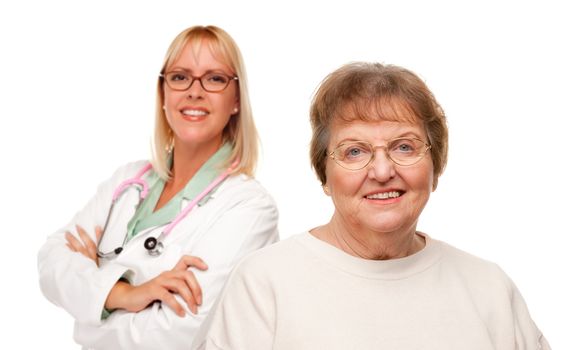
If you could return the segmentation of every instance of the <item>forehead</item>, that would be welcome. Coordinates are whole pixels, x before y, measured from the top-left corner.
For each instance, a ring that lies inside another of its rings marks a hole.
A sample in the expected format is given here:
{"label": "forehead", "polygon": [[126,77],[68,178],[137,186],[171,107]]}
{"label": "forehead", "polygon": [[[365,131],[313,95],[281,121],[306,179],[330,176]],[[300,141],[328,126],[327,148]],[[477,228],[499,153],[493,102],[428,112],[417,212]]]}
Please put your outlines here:
{"label": "forehead", "polygon": [[417,114],[415,110],[408,101],[398,96],[391,95],[378,97],[354,99],[350,101],[342,103],[336,110],[334,114],[334,118],[336,122],[352,122],[358,120],[368,122],[387,121],[411,124],[417,124],[421,123],[421,119]]}
{"label": "forehead", "polygon": [[194,71],[221,70],[233,72],[228,61],[220,48],[213,42],[207,39],[197,39],[195,40],[189,40],[186,44],[182,46],[180,50],[173,55],[173,59],[168,64],[168,69],[186,69]]}
{"label": "forehead", "polygon": [[330,145],[334,146],[344,141],[355,140],[367,141],[376,144],[400,137],[416,137],[426,141],[426,133],[422,124],[420,123],[381,120],[377,121],[365,121],[361,120],[345,121],[339,120],[331,124],[330,131]]}

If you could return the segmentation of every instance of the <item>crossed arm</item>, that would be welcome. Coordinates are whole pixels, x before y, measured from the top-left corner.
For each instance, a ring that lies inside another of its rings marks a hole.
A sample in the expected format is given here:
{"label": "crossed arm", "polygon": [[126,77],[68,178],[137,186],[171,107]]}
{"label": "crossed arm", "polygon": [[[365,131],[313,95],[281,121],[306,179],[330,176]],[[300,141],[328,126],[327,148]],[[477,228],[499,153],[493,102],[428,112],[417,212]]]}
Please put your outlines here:
{"label": "crossed arm", "polygon": [[[192,267],[201,270],[207,270],[208,266],[199,257],[184,255],[171,270],[164,271],[156,277],[138,286],[134,286],[122,280],[118,281],[112,288],[105,302],[105,308],[109,310],[122,309],[131,312],[138,312],[144,309],[153,302],[158,300],[166,304],[180,317],[185,317],[185,311],[175,298],[174,293],[181,296],[193,314],[197,314],[198,308],[202,303],[202,293],[201,288],[193,273],[188,269]],[[78,239],[68,231],[65,233],[66,245],[71,251],[79,253],[99,264],[97,253],[97,245],[82,227],[77,225],[76,229],[80,238]],[[95,227],[96,240],[99,241],[102,235],[101,227]]]}

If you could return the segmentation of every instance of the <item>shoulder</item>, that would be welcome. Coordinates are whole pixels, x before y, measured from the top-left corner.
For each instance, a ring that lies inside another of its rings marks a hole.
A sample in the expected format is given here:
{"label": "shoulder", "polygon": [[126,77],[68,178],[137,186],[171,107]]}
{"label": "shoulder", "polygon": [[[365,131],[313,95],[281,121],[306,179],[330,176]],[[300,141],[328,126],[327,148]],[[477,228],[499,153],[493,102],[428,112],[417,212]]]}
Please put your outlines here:
{"label": "shoulder", "polygon": [[258,203],[276,208],[276,204],[273,198],[265,188],[255,179],[243,174],[230,176],[218,189],[212,196],[214,197],[219,197],[225,200],[232,205],[236,205],[239,203]]}
{"label": "shoulder", "polygon": [[266,189],[255,179],[244,174],[237,174],[229,177],[221,186],[222,190],[231,191],[245,192],[254,193],[259,193],[269,195]]}
{"label": "shoulder", "polygon": [[150,162],[146,160],[139,160],[124,164],[116,168],[111,177],[112,180],[120,181],[134,177],[137,173],[144,169],[144,168],[150,164]]}
{"label": "shoulder", "polygon": [[463,268],[475,269],[480,270],[500,270],[497,264],[488,260],[482,258],[453,246],[447,243],[442,241],[436,240],[437,244],[441,245],[441,249],[443,254],[443,258],[448,261],[456,264]]}
{"label": "shoulder", "polygon": [[442,265],[446,268],[456,273],[460,278],[465,280],[470,284],[483,287],[489,285],[492,290],[499,289],[500,292],[510,293],[514,287],[512,282],[508,276],[499,265],[491,261],[479,257],[450,245],[441,241],[436,241],[437,244],[440,245],[442,253]]}
{"label": "shoulder", "polygon": [[305,260],[301,255],[306,253],[300,242],[303,234],[298,234],[277,242],[251,253],[242,259],[235,268],[231,278],[241,279],[250,278],[254,278],[262,282],[266,280],[271,281],[276,276],[283,278],[287,278],[293,273],[295,266],[304,265]]}
{"label": "shoulder", "polygon": [[120,166],[115,169],[111,176],[104,180],[99,183],[98,188],[98,194],[104,195],[104,198],[109,198],[106,196],[111,196],[114,191],[122,182],[132,178],[136,176],[141,170],[149,164],[149,162],[144,160],[137,161],[131,162]]}

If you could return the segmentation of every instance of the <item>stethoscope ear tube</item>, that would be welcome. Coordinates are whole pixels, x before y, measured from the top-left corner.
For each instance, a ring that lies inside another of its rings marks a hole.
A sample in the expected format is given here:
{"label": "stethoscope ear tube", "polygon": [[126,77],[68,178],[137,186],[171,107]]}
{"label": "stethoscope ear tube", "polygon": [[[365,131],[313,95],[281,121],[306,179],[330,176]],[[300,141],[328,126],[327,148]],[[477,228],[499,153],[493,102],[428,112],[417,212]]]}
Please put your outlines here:
{"label": "stethoscope ear tube", "polygon": [[[231,166],[222,173],[215,179],[182,210],[162,232],[157,238],[153,237],[149,237],[144,241],[144,246],[150,256],[158,256],[162,253],[164,246],[162,241],[183,218],[207,195],[226,179],[232,173],[239,163],[239,159],[236,159]],[[112,202],[110,206],[103,230],[102,236],[106,233],[111,216],[118,198],[122,196],[128,188],[135,186],[139,192],[139,201],[137,207],[141,204],[143,200],[148,194],[148,185],[141,177],[153,167],[149,162],[147,165],[142,168],[134,178],[122,182],[114,192],[112,198]],[[114,258],[121,253],[128,239],[127,233],[121,246],[108,253],[104,253],[100,251],[100,246],[101,238],[97,248],[97,255],[101,258]]]}

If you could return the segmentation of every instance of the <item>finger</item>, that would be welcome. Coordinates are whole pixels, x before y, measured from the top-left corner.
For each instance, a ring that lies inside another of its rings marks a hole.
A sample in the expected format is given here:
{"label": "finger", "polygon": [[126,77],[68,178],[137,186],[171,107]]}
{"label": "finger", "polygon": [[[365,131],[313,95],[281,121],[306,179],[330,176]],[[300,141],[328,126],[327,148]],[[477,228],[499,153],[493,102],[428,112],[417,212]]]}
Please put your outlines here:
{"label": "finger", "polygon": [[173,294],[171,293],[166,289],[164,289],[163,292],[159,293],[159,295],[158,299],[163,303],[164,303],[170,307],[175,313],[181,317],[185,317],[185,312],[181,305],[179,304]]}
{"label": "finger", "polygon": [[73,246],[68,243],[66,243],[66,245],[71,251],[76,252],[76,251]]}
{"label": "finger", "polygon": [[99,243],[101,239],[103,234],[103,230],[102,227],[98,226],[96,226],[95,229],[96,238],[96,242],[98,242]]}
{"label": "finger", "polygon": [[190,267],[194,267],[200,270],[207,270],[208,268],[207,264],[200,258],[195,256],[185,255],[184,256],[183,255],[175,266],[173,270],[186,270]]}
{"label": "finger", "polygon": [[76,252],[78,252],[82,251],[84,247],[83,246],[71,233],[67,231],[65,234],[65,237],[69,245],[72,246],[73,249],[72,250]]}
{"label": "finger", "polygon": [[[197,314],[197,307],[199,304],[194,294],[184,279],[184,272],[173,274],[174,273],[169,274],[170,277],[165,279],[162,283],[163,286],[169,290],[180,295],[186,303],[192,312],[192,313]],[[166,272],[166,276],[168,275]]]}
{"label": "finger", "polygon": [[90,258],[94,259],[96,257],[96,253],[97,249],[95,243],[82,227],[76,225],[77,231]]}
{"label": "finger", "polygon": [[203,298],[202,294],[202,290],[194,274],[190,271],[185,271],[184,275],[185,281],[188,287],[191,291],[197,303],[197,305],[201,305],[202,303]]}

